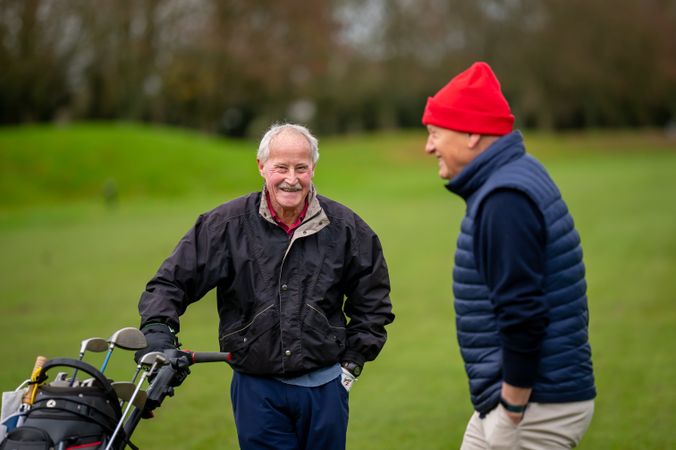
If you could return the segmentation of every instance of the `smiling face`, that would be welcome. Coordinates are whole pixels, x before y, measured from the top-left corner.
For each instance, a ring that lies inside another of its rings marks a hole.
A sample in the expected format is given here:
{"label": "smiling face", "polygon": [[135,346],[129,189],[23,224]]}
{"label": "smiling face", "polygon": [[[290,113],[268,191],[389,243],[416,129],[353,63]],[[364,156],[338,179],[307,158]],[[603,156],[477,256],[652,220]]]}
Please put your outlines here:
{"label": "smiling face", "polygon": [[459,132],[431,125],[427,126],[429,135],[425,147],[426,153],[433,155],[438,159],[439,165],[439,174],[440,178],[449,180],[458,175],[459,172],[477,156],[477,152],[474,148],[473,142],[473,135],[463,132]]}
{"label": "smiling face", "polygon": [[279,217],[285,220],[297,218],[305,204],[305,200],[311,187],[314,170],[314,165],[312,161],[310,144],[304,136],[293,130],[284,130],[272,139],[269,145],[269,154],[267,159],[264,163],[258,160],[258,166],[260,174],[265,180],[265,184],[270,197],[271,205]]}

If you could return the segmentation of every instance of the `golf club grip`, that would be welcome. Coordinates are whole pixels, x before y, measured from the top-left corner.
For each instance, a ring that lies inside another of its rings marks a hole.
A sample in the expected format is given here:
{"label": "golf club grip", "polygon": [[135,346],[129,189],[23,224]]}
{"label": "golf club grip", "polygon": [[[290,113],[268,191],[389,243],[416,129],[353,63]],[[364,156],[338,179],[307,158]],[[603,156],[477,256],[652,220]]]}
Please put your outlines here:
{"label": "golf club grip", "polygon": [[[37,380],[37,376],[47,360],[47,358],[43,356],[37,356],[35,362],[34,367],[31,373],[31,381],[34,382]],[[23,397],[22,403],[30,405],[33,400],[35,391],[37,390],[37,383],[29,384],[29,387]]]}
{"label": "golf club grip", "polygon": [[190,352],[192,361],[193,364],[197,363],[216,362],[226,362],[231,361],[231,352]]}

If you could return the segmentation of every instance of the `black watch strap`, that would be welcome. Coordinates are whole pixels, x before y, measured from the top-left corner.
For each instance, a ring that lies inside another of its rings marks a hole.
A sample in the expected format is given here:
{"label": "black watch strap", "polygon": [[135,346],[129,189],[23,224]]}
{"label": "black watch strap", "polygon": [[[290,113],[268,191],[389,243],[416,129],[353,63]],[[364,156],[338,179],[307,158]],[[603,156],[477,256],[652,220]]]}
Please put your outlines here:
{"label": "black watch strap", "polygon": [[349,361],[345,361],[341,363],[341,366],[351,373],[353,376],[358,377],[361,375],[362,370],[362,366],[356,363]]}
{"label": "black watch strap", "polygon": [[514,405],[507,402],[501,395],[500,400],[500,404],[508,411],[514,413],[523,414],[527,408],[527,404],[525,405]]}

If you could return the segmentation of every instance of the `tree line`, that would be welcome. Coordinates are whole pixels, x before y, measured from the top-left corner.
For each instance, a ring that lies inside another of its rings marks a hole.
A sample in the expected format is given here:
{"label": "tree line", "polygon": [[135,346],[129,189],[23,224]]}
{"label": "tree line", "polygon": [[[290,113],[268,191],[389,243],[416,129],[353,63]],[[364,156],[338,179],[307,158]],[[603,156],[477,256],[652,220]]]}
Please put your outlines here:
{"label": "tree line", "polygon": [[0,0],[0,124],[57,121],[115,119],[173,124],[233,136],[257,134],[271,122],[281,120],[300,121],[323,133],[419,126],[424,102],[454,75],[476,60],[489,61],[498,75],[521,127],[560,129],[595,127],[663,126],[676,118],[676,2],[670,0],[451,0],[324,0],[317,1],[227,0]]}

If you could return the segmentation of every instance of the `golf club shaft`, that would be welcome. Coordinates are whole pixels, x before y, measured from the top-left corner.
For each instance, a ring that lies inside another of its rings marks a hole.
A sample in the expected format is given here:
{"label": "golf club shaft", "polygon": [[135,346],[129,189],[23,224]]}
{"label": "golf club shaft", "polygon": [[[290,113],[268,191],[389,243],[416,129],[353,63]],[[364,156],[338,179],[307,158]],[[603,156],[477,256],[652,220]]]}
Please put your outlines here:
{"label": "golf club shaft", "polygon": [[105,450],[110,450],[112,446],[117,435],[124,424],[124,421],[132,406],[135,398],[138,394],[143,383],[143,382],[148,375],[153,372],[156,367],[156,364],[154,364],[149,371],[142,374],[138,384],[129,400],[127,405],[115,429]]}
{"label": "golf club shaft", "polygon": [[139,374],[141,369],[141,365],[139,364],[135,370],[134,374],[131,380],[131,381],[133,384],[136,380]]}
{"label": "golf club shaft", "polygon": [[107,352],[101,367],[100,371],[102,374],[105,370],[107,366],[111,355],[115,347],[113,344],[111,344]]}
{"label": "golf club shaft", "polygon": [[[69,383],[69,387],[72,387],[76,378],[78,371],[78,370],[76,367],[73,372],[73,374]],[[79,361],[82,361],[85,353],[83,350],[79,355]]]}

